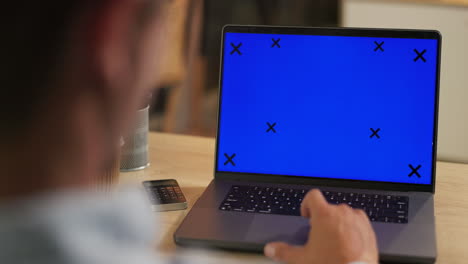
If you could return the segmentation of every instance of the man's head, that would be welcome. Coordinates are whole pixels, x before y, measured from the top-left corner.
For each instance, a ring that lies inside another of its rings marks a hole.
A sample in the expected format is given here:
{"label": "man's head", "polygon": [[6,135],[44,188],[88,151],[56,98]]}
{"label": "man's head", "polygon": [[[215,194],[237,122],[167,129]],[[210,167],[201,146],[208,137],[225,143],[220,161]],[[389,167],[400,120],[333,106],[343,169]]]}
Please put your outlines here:
{"label": "man's head", "polygon": [[[38,172],[36,175],[22,175],[23,181],[36,179],[35,187],[29,187],[36,190],[87,185],[117,150],[119,137],[129,128],[133,115],[158,82],[158,60],[156,54],[164,48],[163,6],[167,0],[74,0],[60,1],[46,0],[42,1],[8,1],[2,5],[2,41],[0,71],[2,90],[0,105],[0,116],[4,125],[0,132],[1,139],[0,163],[8,168],[2,179],[1,185],[9,184],[9,190],[15,189],[15,179],[7,179],[9,174]],[[26,168],[17,168],[21,163]],[[70,175],[59,175],[68,171]]]}

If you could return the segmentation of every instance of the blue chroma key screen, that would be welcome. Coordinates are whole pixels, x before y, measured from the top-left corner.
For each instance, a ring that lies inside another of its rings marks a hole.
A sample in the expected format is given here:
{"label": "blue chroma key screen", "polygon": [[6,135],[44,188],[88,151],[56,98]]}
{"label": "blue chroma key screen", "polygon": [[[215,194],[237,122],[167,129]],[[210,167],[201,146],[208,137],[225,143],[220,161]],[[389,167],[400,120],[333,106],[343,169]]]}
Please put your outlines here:
{"label": "blue chroma key screen", "polygon": [[289,35],[246,33],[225,33],[223,55],[217,161],[217,171],[283,175],[421,184],[431,184],[436,103],[438,41],[434,39],[386,38],[339,36]]}

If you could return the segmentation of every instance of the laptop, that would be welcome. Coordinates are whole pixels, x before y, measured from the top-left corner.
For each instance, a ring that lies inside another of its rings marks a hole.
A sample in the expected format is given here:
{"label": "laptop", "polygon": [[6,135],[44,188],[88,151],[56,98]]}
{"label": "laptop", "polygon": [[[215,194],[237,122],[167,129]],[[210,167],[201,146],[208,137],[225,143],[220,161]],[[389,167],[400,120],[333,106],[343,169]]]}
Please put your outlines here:
{"label": "laptop", "polygon": [[331,204],[347,203],[354,208],[361,208],[366,212],[376,233],[381,261],[415,263],[434,263],[436,258],[434,203],[436,160],[438,101],[441,36],[438,31],[352,28],[312,28],[227,25],[223,30],[218,123],[215,155],[214,178],[173,235],[178,245],[210,247],[261,252],[266,242],[283,241],[298,245],[305,244],[310,227],[307,219],[300,216],[300,205],[304,196],[310,189],[319,188]]}

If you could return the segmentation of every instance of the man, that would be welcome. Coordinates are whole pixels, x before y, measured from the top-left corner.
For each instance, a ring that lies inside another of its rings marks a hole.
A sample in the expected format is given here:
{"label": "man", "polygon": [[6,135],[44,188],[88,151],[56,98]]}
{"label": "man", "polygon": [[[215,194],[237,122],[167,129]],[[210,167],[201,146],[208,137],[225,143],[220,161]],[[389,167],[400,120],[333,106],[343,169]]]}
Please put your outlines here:
{"label": "man", "polygon": [[[120,135],[130,127],[132,116],[139,104],[161,78],[157,73],[162,66],[157,56],[169,43],[164,42],[164,1],[150,0],[77,0],[47,1],[6,1],[2,7],[1,81],[2,87],[0,113],[3,126],[1,130],[0,166],[2,170],[0,182],[0,262],[8,263],[157,263],[151,244],[153,222],[147,206],[137,194],[125,192],[108,195],[92,192],[96,181],[108,167],[117,152]],[[295,247],[279,242],[268,244],[265,248],[265,255],[276,260],[289,263],[329,263],[344,264],[354,262],[373,264],[379,262],[375,237],[366,215],[345,205],[336,206],[327,204],[320,192],[315,190],[308,194],[302,206],[302,215],[309,218],[313,225],[308,243],[302,247]]]}

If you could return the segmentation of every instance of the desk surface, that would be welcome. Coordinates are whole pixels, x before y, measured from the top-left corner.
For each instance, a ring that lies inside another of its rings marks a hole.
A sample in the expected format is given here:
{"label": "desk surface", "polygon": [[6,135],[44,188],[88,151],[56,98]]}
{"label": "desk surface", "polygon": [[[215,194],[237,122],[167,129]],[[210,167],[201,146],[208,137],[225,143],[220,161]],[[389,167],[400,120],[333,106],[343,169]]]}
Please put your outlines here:
{"label": "desk surface", "polygon": [[[449,6],[456,6],[467,7],[468,5],[468,0],[378,0],[378,2],[395,3],[422,4],[438,5]],[[368,2],[373,2],[376,0],[371,0]]]}
{"label": "desk surface", "polygon": [[[214,139],[169,134],[151,133],[149,137],[151,166],[145,170],[128,173],[122,173],[120,177],[120,184],[140,182],[147,180],[174,178],[178,180],[188,201],[190,208],[202,193],[213,177]],[[468,258],[468,164],[461,164],[442,162],[438,162],[437,167],[435,204],[438,254],[439,255],[437,263],[466,263]],[[178,249],[173,241],[172,236],[178,226],[188,212],[184,211],[164,212],[159,214],[161,241],[157,249],[164,254],[172,254]],[[224,253],[223,258],[250,260],[256,263],[266,261],[260,254]]]}

